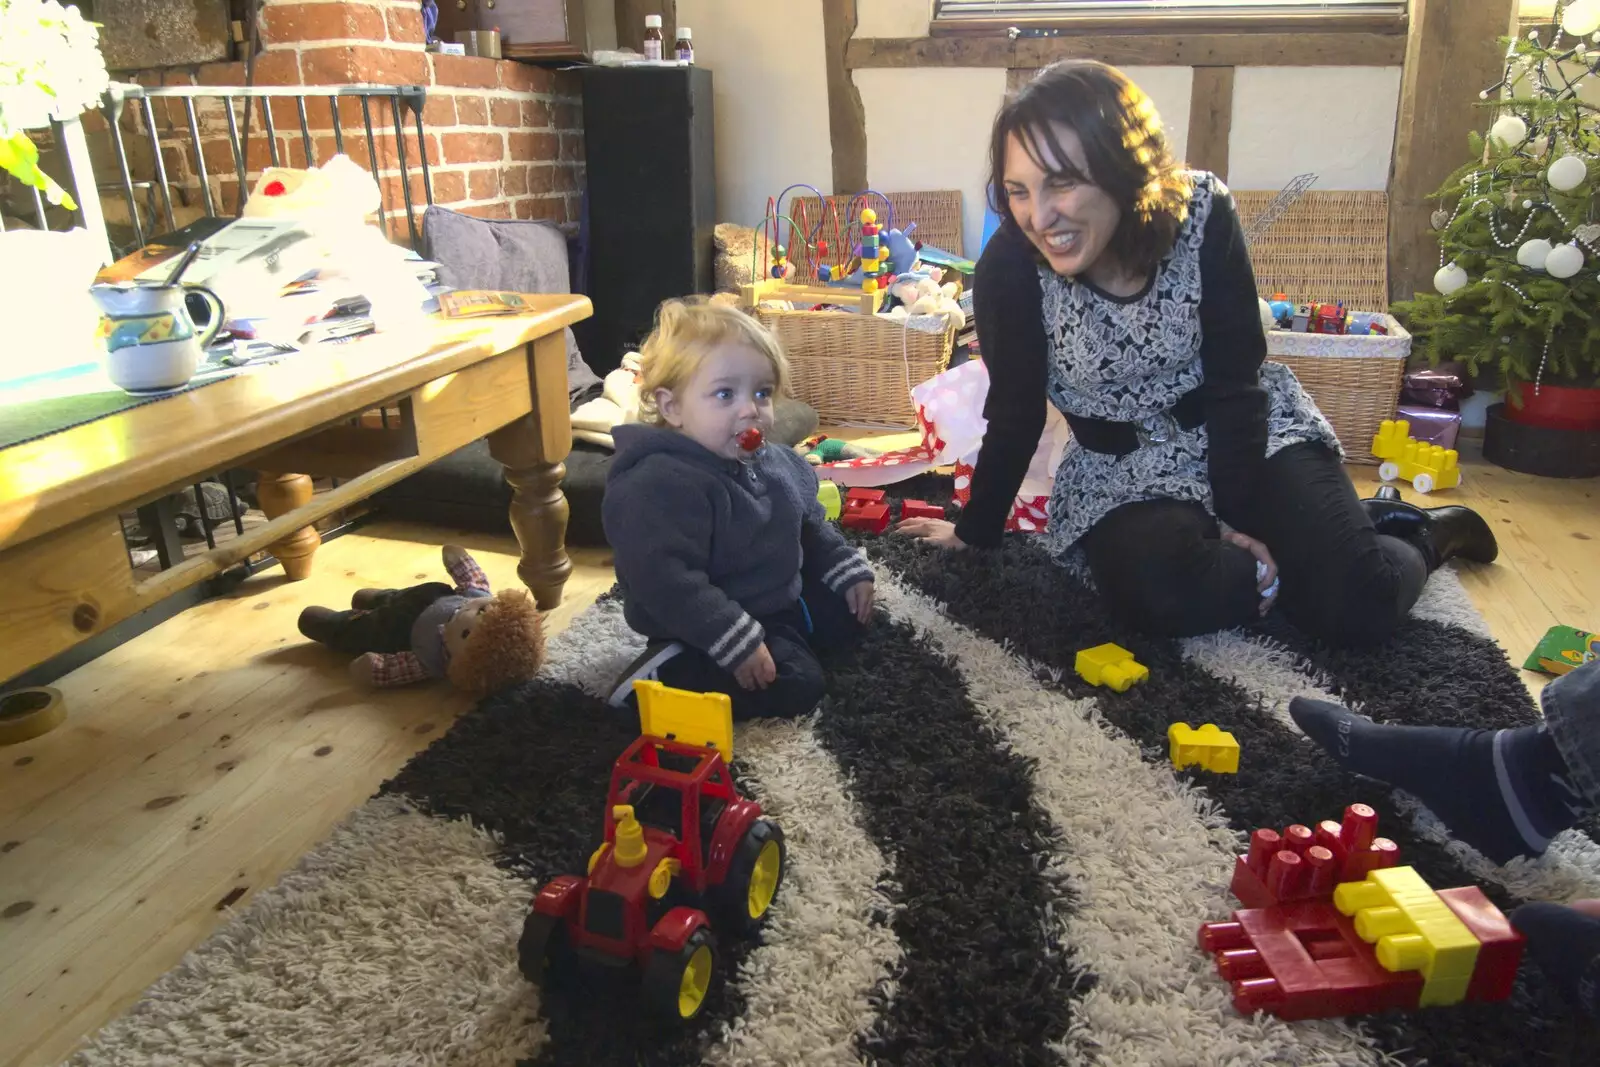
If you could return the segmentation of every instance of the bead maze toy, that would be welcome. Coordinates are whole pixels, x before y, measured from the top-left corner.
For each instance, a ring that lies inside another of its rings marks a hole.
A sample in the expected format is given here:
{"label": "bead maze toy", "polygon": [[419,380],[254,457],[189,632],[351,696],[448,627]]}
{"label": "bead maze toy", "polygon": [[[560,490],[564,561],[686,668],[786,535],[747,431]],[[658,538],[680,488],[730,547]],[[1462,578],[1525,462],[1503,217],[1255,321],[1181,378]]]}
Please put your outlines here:
{"label": "bead maze toy", "polygon": [[651,1016],[686,1024],[700,1014],[714,975],[717,944],[711,917],[721,938],[751,935],[766,919],[785,872],[785,843],[781,827],[764,816],[760,804],[741,795],[729,772],[733,743],[731,702],[725,694],[690,694],[649,680],[635,683],[643,732],[614,763],[606,805],[603,842],[590,857],[586,876],[562,875],[545,884],[535,896],[518,945],[519,969],[529,981],[544,988],[564,980],[570,968],[591,963],[601,967],[634,966],[642,970],[641,999]]}
{"label": "bead maze toy", "polygon": [[1185,723],[1173,723],[1168,730],[1169,758],[1174,768],[1180,770],[1190,766],[1198,766],[1211,772],[1237,774],[1241,749],[1233,735],[1210,723],[1194,728]]}
{"label": "bead maze toy", "polygon": [[[918,251],[909,236],[915,224],[901,230],[893,227],[893,204],[882,194],[869,189],[850,198],[846,210],[850,222],[841,224],[837,206],[812,186],[796,183],[769,200],[759,230],[766,235],[768,252],[759,271],[755,267],[760,241],[752,249],[752,283],[741,288],[741,304],[752,309],[767,300],[839,306],[871,314],[879,311],[896,273],[911,269]],[[800,188],[811,192],[823,205],[823,217],[811,224],[802,202],[793,215],[784,213],[785,198]],[[866,204],[874,197],[881,203],[885,219],[880,223],[879,212]],[[810,265],[809,278],[795,277],[802,262]],[[823,235],[831,215],[832,245]],[[841,257],[828,262],[831,249]],[[789,228],[786,241],[783,236],[784,223]]]}
{"label": "bead maze toy", "polygon": [[1373,440],[1371,450],[1382,462],[1378,470],[1379,478],[1387,482],[1399,479],[1409,480],[1417,492],[1426,494],[1436,489],[1447,489],[1459,485],[1461,478],[1457,451],[1409,437],[1409,422],[1405,420],[1384,420]]}
{"label": "bead maze toy", "polygon": [[1148,669],[1134,659],[1132,653],[1113,643],[1107,643],[1076,653],[1074,671],[1084,680],[1093,685],[1107,687],[1119,693],[1127,691],[1131,686],[1145,680],[1149,674]]}
{"label": "bead maze toy", "polygon": [[1231,983],[1234,1007],[1243,1015],[1265,1010],[1287,1021],[1447,1004],[1506,1000],[1510,994],[1525,942],[1501,912],[1474,886],[1434,891],[1412,867],[1397,866],[1398,847],[1376,835],[1377,815],[1371,807],[1354,803],[1340,823],[1324,820],[1315,832],[1298,823],[1279,832],[1263,827],[1252,834],[1249,854],[1237,857],[1232,891],[1244,906],[1228,920],[1200,926],[1199,947],[1213,954],[1219,975]]}

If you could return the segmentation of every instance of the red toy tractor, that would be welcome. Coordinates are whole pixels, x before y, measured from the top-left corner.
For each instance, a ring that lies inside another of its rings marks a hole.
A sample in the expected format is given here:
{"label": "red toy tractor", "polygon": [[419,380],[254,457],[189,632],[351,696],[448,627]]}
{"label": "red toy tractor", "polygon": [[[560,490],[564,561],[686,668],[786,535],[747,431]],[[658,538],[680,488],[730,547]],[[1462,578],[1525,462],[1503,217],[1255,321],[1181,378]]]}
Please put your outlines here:
{"label": "red toy tractor", "polygon": [[612,966],[640,966],[644,1007],[658,1017],[687,1023],[699,1013],[712,983],[716,948],[712,917],[721,931],[740,937],[753,932],[766,917],[784,874],[786,853],[782,830],[736,790],[728,766],[732,742],[731,704],[725,694],[687,694],[650,681],[636,683],[643,731],[614,764],[605,816],[604,841],[589,860],[587,877],[563,874],[545,885],[535,896],[519,945],[519,966],[527,980],[542,987],[560,979],[561,971],[580,960]]}

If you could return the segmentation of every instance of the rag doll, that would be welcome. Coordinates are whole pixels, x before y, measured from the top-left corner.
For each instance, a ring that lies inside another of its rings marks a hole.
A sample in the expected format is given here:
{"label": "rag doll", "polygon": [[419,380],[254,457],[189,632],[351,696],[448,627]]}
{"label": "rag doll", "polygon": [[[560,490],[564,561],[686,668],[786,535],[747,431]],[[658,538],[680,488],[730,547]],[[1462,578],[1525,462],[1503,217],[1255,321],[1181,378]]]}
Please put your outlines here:
{"label": "rag doll", "polygon": [[307,638],[354,657],[349,666],[351,677],[363,684],[384,689],[442,677],[472,695],[481,696],[532,678],[542,664],[544,647],[541,618],[531,597],[524,590],[505,590],[492,595],[485,575],[465,549],[450,544],[441,550],[445,568],[456,584],[432,582],[401,589],[363,589],[354,594],[348,611],[315,606],[304,609],[299,618],[299,631]]}

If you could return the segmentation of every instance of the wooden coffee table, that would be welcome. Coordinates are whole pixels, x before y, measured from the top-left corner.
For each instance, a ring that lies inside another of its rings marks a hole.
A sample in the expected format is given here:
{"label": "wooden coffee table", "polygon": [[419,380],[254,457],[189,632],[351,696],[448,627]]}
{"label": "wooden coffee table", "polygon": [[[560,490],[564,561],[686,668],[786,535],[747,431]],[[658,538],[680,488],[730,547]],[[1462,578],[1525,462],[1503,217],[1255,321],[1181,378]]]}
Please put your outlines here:
{"label": "wooden coffee table", "polygon": [[[266,549],[278,557],[291,580],[308,576],[320,539],[312,524],[485,435],[514,492],[509,516],[522,550],[518,574],[546,611],[558,605],[571,565],[563,545],[569,510],[560,486],[571,444],[564,327],[591,314],[590,301],[583,296],[530,296],[533,312],[513,317],[469,320],[429,319],[414,332],[374,335],[346,345],[321,346],[219,382],[0,451],[0,681],[14,677],[164,598]],[[259,470],[259,503],[270,522],[147,578],[135,576],[123,538],[120,514],[234,466]],[[340,478],[337,487],[313,497],[312,477]],[[381,422],[360,417],[376,408],[399,413]]]}

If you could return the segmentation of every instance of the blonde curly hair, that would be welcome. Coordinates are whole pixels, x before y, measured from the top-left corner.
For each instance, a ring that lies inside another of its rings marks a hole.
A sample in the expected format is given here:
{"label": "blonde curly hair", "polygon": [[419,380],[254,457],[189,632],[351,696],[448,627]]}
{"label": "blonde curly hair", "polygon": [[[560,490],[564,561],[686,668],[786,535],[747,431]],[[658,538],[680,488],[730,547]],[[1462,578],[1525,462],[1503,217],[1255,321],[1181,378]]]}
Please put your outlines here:
{"label": "blonde curly hair", "polygon": [[771,365],[776,381],[776,395],[784,395],[789,377],[788,362],[776,337],[752,316],[736,308],[699,299],[665,301],[658,310],[655,328],[641,347],[640,422],[657,427],[666,425],[657,407],[656,391],[677,392],[691,379],[708,353],[719,345],[729,344],[745,346],[763,355]]}
{"label": "blonde curly hair", "polygon": [[480,697],[531,679],[537,674],[544,660],[544,636],[541,616],[532,597],[525,590],[509,589],[497,592],[479,616],[465,645],[448,663],[447,672],[450,682],[465,692]]}

